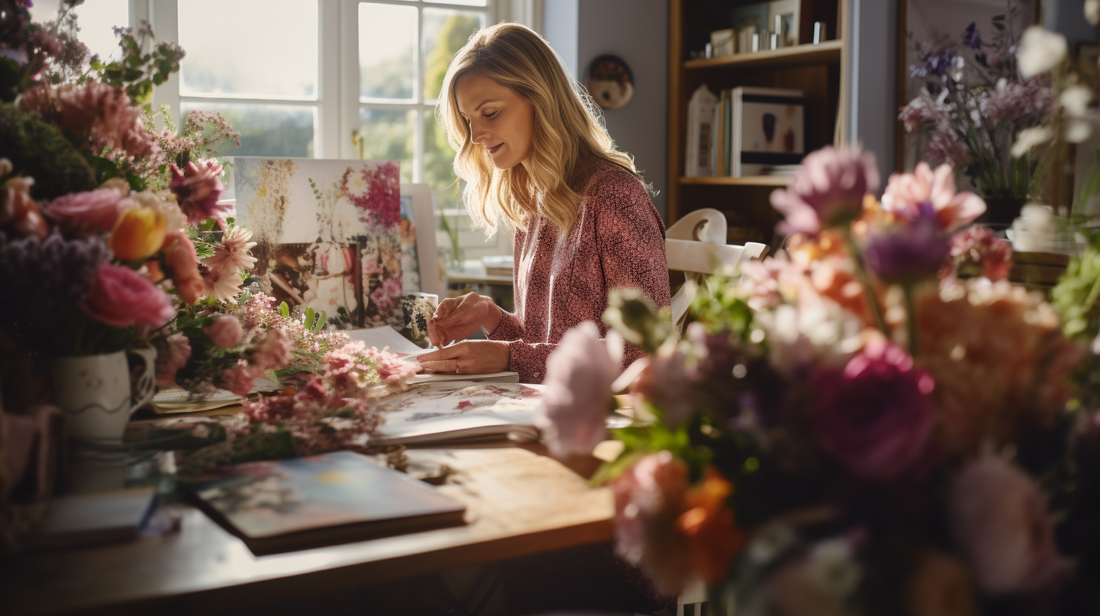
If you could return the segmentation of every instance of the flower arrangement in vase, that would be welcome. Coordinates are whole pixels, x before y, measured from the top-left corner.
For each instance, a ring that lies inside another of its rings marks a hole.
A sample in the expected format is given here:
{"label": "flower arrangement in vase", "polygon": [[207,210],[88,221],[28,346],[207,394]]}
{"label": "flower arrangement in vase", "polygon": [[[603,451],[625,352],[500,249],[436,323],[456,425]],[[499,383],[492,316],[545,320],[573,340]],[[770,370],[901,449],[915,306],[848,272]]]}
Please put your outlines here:
{"label": "flower arrangement in vase", "polygon": [[722,614],[734,594],[739,614],[866,614],[1093,613],[1098,606],[1087,586],[1100,561],[1100,544],[1090,531],[1100,510],[1100,446],[1095,375],[1100,242],[1074,263],[1051,304],[1006,280],[1012,249],[986,229],[966,226],[985,210],[980,197],[956,191],[950,166],[892,175],[880,200],[874,160],[856,149],[825,149],[809,155],[788,189],[773,192],[772,203],[784,216],[779,231],[788,234],[788,253],[743,265],[741,279],[720,280],[699,294],[691,310],[694,319],[681,338],[643,299],[627,291],[616,294],[604,319],[623,339],[652,353],[621,372],[614,340],[599,341],[595,327],[583,325],[568,333],[548,363],[546,402],[537,419],[554,453],[587,452],[605,436],[604,423],[613,392],[625,391],[632,401],[636,425],[612,431],[624,450],[593,479],[611,482],[615,500],[617,552],[673,595],[694,578],[708,582],[713,609]]}

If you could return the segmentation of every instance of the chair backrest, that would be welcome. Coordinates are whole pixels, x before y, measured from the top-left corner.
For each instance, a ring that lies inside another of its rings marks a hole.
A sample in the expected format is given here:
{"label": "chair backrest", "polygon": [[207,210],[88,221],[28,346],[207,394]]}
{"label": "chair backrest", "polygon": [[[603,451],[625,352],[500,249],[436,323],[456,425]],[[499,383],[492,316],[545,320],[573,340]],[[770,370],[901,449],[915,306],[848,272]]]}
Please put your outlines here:
{"label": "chair backrest", "polygon": [[733,266],[742,261],[760,257],[767,248],[764,244],[750,242],[742,246],[726,244],[727,223],[723,213],[714,209],[707,208],[690,212],[666,230],[666,252],[669,270],[685,272],[685,283],[672,298],[672,317],[677,329],[681,329],[695,292],[704,281],[705,276],[715,273],[728,266]]}

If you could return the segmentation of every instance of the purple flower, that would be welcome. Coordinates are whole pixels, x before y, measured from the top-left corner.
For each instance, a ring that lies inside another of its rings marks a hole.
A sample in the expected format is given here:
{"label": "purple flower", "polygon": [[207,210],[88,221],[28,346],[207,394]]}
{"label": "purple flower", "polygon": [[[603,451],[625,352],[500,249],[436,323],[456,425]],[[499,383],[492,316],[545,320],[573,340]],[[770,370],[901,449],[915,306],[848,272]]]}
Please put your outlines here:
{"label": "purple flower", "polygon": [[112,257],[103,241],[96,239],[65,239],[57,232],[44,239],[30,238],[10,242],[0,254],[0,285],[7,297],[19,299],[12,306],[21,315],[45,326],[76,310],[91,287],[97,270]]}
{"label": "purple flower", "polygon": [[922,216],[912,223],[896,227],[892,232],[870,234],[864,256],[868,267],[885,282],[909,285],[924,279],[936,277],[950,251],[950,240],[947,234],[938,228],[933,218]]}
{"label": "purple flower", "polygon": [[861,211],[864,195],[878,191],[880,178],[874,156],[864,152],[858,147],[845,148],[838,150],[828,146],[809,155],[803,160],[803,168],[796,173],[788,189],[774,191],[771,196],[771,203],[786,219],[778,225],[778,231],[784,235],[795,232],[816,233],[824,228],[843,225],[858,217]]}
{"label": "purple flower", "polygon": [[955,479],[949,491],[948,517],[955,539],[968,562],[979,587],[986,592],[996,594],[1042,590],[1049,585],[1065,567],[1056,553],[1052,531],[1045,504],[1031,478],[998,456],[987,455],[966,466]]}
{"label": "purple flower", "polygon": [[927,372],[914,368],[912,358],[899,347],[880,339],[870,343],[857,355],[850,360],[844,370],[824,369],[813,375],[813,387],[818,396],[814,418],[814,433],[821,446],[857,476],[876,481],[890,481],[913,469],[925,453],[934,419],[929,397],[933,388],[933,379]]}
{"label": "purple flower", "polygon": [[981,114],[988,121],[994,123],[1006,122],[1022,128],[1042,124],[1053,112],[1055,105],[1055,96],[1051,87],[1049,75],[1043,74],[1020,81],[1000,81],[995,88],[989,89],[980,101]]}
{"label": "purple flower", "polygon": [[981,38],[975,22],[971,22],[965,30],[962,38],[964,45],[974,50],[979,50],[982,46]]}
{"label": "purple flower", "polygon": [[918,79],[924,79],[931,76],[942,77],[946,75],[949,68],[954,64],[957,54],[954,47],[941,42],[925,41],[919,45],[917,53],[919,61],[910,66],[910,77]]}

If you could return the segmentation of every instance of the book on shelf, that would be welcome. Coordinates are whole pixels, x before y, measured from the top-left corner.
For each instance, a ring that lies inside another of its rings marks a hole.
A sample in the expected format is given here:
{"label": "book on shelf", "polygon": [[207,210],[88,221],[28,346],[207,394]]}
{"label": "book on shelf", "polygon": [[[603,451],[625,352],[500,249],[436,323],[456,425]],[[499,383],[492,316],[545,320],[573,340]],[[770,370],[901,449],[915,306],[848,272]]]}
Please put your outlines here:
{"label": "book on shelf", "polygon": [[33,548],[69,548],[129,541],[137,538],[155,504],[156,494],[154,487],[143,487],[55,497],[49,502],[46,515],[40,527],[27,538],[26,545]]}
{"label": "book on shelf", "polygon": [[[686,177],[706,176],[739,178],[769,175],[792,176],[805,154],[804,97],[800,91],[772,88],[740,87],[725,89],[713,96],[704,84],[693,96],[689,111]],[[709,109],[711,113],[709,120],[701,121],[697,115]],[[707,136],[701,132],[710,128],[711,134]]]}
{"label": "book on shelf", "polygon": [[428,485],[397,471],[380,466],[359,454],[347,450],[314,456],[239,464],[220,468],[216,474],[185,482],[184,486],[194,495],[200,507],[228,530],[240,537],[254,554],[260,555],[318,547],[461,524],[466,506]]}
{"label": "book on shelf", "polygon": [[534,425],[534,414],[539,404],[543,390],[541,385],[496,382],[490,383],[469,380],[427,383],[413,386],[408,391],[381,398],[377,404],[386,419],[370,442],[380,445],[456,445],[497,441],[528,442],[537,440],[538,432]]}

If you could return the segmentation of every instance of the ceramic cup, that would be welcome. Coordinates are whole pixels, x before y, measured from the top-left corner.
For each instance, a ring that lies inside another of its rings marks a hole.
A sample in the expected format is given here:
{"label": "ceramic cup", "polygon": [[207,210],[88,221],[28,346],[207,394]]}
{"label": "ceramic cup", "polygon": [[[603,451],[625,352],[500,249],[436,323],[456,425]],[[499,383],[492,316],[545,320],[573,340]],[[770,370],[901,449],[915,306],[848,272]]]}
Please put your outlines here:
{"label": "ceramic cup", "polygon": [[50,364],[53,380],[53,401],[68,416],[67,431],[69,437],[79,441],[101,444],[114,444],[121,443],[125,427],[132,413],[150,400],[155,392],[155,349],[147,348],[128,351],[142,359],[142,370],[137,382],[132,386],[126,351],[91,356],[54,358]]}

